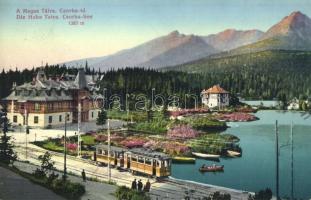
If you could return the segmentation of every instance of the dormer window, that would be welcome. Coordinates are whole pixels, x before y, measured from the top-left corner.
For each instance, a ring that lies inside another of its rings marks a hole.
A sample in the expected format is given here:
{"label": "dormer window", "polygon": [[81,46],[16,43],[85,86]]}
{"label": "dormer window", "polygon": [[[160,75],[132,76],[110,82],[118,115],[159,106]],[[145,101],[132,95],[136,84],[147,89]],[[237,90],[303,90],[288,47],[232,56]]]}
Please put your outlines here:
{"label": "dormer window", "polygon": [[48,96],[51,96],[51,91],[49,90],[47,90],[46,93]]}

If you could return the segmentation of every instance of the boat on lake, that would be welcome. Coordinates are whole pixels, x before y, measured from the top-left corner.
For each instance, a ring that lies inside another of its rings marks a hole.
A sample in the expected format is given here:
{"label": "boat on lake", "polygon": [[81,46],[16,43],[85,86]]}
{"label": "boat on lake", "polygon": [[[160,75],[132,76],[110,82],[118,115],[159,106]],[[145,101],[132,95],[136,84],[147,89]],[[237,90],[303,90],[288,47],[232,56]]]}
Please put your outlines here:
{"label": "boat on lake", "polygon": [[202,172],[214,172],[223,171],[224,169],[224,165],[214,165],[216,164],[209,166],[208,165],[204,165],[199,168],[199,171]]}
{"label": "boat on lake", "polygon": [[227,151],[228,155],[231,156],[236,157],[241,156],[241,153],[239,152],[228,150]]}
{"label": "boat on lake", "polygon": [[189,157],[183,157],[175,156],[177,157],[173,157],[172,160],[173,163],[177,163],[190,164],[194,164],[196,160],[195,158]]}
{"label": "boat on lake", "polygon": [[214,159],[220,158],[220,155],[211,154],[207,154],[195,152],[192,152],[192,155],[196,156],[201,158]]}

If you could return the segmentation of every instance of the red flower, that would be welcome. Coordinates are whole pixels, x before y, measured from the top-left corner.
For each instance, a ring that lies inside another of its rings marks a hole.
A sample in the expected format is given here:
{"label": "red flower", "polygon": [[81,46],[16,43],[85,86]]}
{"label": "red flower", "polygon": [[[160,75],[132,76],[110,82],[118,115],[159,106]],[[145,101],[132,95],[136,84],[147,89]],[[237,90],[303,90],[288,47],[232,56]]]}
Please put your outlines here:
{"label": "red flower", "polygon": [[191,127],[187,125],[180,125],[176,126],[172,129],[171,129],[167,132],[167,136],[170,138],[175,139],[189,139],[197,137],[199,134],[198,132]]}

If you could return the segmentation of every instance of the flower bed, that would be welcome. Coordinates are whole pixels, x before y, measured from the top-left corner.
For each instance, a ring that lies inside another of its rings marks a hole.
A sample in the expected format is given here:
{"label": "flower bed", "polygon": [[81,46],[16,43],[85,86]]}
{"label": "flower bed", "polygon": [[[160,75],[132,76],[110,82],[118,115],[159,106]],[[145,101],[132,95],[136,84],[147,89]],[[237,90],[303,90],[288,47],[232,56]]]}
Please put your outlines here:
{"label": "flower bed", "polygon": [[208,109],[200,108],[198,109],[184,109],[176,111],[170,111],[169,114],[171,117],[175,118],[179,116],[187,115],[192,114],[207,113],[210,111]]}
{"label": "flower bed", "polygon": [[178,125],[168,131],[167,134],[168,138],[173,139],[189,139],[194,138],[198,136],[199,136],[199,132],[193,129],[191,126],[182,124],[180,125]]}
{"label": "flower bed", "polygon": [[234,122],[241,121],[239,122],[254,121],[259,119],[257,117],[253,115],[248,113],[236,112],[234,113],[225,114],[221,114],[215,118],[219,119],[217,120],[221,120],[230,122]]}
{"label": "flower bed", "polygon": [[73,143],[69,143],[66,145],[68,150],[71,151],[76,151],[77,149],[77,144]]}
{"label": "flower bed", "polygon": [[159,142],[154,140],[150,140],[146,142],[143,146],[145,148],[155,150],[159,148]]}
{"label": "flower bed", "polygon": [[169,141],[165,141],[167,142],[162,142],[160,145],[161,149],[163,149],[163,152],[172,155],[186,155],[190,153],[190,148],[185,144],[177,142]]}
{"label": "flower bed", "polygon": [[125,147],[130,148],[134,148],[143,147],[143,146],[147,141],[146,139],[140,138],[134,138],[126,140],[125,140],[120,143],[122,145]]}

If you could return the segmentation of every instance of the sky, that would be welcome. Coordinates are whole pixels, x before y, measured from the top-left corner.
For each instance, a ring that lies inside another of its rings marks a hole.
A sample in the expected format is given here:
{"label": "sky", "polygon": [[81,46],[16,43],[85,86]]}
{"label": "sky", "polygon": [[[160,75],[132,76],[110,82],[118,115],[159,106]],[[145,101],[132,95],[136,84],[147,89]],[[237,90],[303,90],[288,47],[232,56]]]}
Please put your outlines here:
{"label": "sky", "polygon": [[[311,0],[305,0],[84,0],[0,0],[0,69],[30,68],[40,66],[42,62],[51,64],[85,58],[109,55],[124,49],[130,48],[160,36],[165,35],[175,30],[185,34],[206,35],[219,32],[229,28],[241,30],[256,29],[265,31],[293,11],[299,11],[311,17]],[[56,9],[59,20],[26,20],[17,19],[17,10],[30,9]],[[92,15],[92,19],[78,21],[84,21],[84,25],[69,25],[69,20],[62,20],[63,13],[59,13],[59,9],[82,9],[85,8],[85,14]]]}

